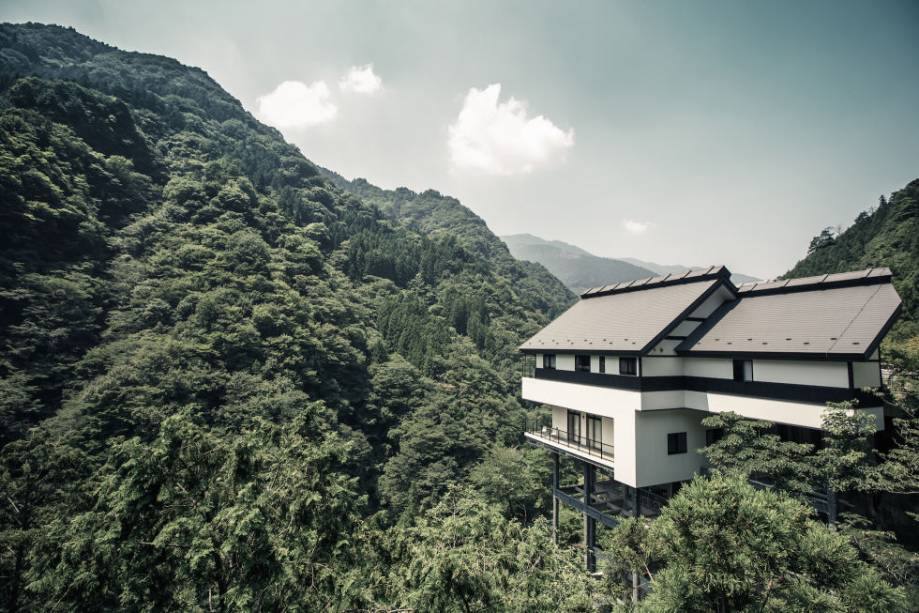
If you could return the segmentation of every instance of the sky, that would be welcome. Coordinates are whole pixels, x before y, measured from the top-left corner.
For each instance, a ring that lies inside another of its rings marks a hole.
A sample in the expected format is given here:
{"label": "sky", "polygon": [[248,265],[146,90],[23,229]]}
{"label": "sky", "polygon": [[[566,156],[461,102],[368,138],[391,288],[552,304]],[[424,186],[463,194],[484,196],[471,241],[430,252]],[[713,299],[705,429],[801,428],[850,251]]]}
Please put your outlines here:
{"label": "sky", "polygon": [[500,1],[426,2],[273,2],[186,2],[0,0],[0,21],[59,23],[124,49],[163,54],[204,69],[259,119],[276,127],[310,159],[349,178],[362,177],[384,188],[434,189],[456,197],[482,217],[496,234],[527,233],[571,243],[598,255],[694,265],[725,264],[735,271],[766,278],[782,274],[804,255],[810,239],[826,226],[848,226],[858,213],[919,175],[919,2],[805,1],[504,2]]}

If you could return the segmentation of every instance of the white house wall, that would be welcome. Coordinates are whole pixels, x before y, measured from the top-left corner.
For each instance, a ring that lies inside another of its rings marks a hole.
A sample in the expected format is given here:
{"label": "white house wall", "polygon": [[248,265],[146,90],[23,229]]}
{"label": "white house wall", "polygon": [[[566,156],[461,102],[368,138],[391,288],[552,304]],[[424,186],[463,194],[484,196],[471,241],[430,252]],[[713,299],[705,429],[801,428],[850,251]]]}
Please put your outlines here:
{"label": "white house wall", "polygon": [[642,371],[644,376],[682,376],[684,372],[683,358],[679,357],[656,357],[652,358],[646,357],[641,360]]}
{"label": "white house wall", "polygon": [[591,413],[616,419],[624,415],[641,409],[641,392],[633,391],[526,377],[522,381],[522,399],[580,411],[587,411]]}
{"label": "white house wall", "polygon": [[[745,417],[810,428],[822,429],[824,405],[802,403],[704,392],[686,391],[684,395],[686,407],[714,413],[733,412]],[[874,414],[878,429],[883,429],[883,409],[879,407],[859,409]]]}
{"label": "white house wall", "polygon": [[773,360],[753,360],[753,377],[754,381],[807,385],[829,387],[848,388],[848,368],[845,362],[831,361],[819,362],[813,361]]}
{"label": "white house wall", "polygon": [[[663,411],[645,412],[636,415],[636,481],[638,488],[689,479],[703,465],[704,457],[696,451],[705,446],[705,429],[700,422],[706,414],[691,410],[679,409]],[[668,455],[667,434],[687,432],[687,453]]]}
{"label": "white house wall", "polygon": [[733,363],[731,359],[713,358],[686,358],[684,364],[684,374],[689,377],[733,379]]}

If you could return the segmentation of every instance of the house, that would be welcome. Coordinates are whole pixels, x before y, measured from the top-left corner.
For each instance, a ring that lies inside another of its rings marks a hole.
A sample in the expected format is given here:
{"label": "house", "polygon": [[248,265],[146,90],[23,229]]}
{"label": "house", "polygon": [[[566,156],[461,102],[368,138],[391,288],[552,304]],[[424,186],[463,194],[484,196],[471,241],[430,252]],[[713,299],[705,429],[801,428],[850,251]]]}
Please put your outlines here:
{"label": "house", "polygon": [[[881,385],[879,345],[900,311],[901,300],[892,286],[890,269],[879,268],[807,278],[733,285],[727,268],[720,266],[592,288],[581,295],[581,300],[519,347],[534,367],[522,381],[522,398],[552,407],[551,422],[527,426],[526,440],[550,449],[556,461],[555,498],[556,521],[559,500],[584,513],[589,568],[596,520],[614,526],[617,514],[653,513],[680,485],[704,468],[704,457],[697,451],[720,435],[700,423],[709,414],[731,411],[747,417],[775,422],[784,438],[802,441],[818,439],[825,403],[855,400],[857,409],[874,415],[883,429],[883,407],[870,390]],[[584,480],[574,491],[566,491],[558,482],[558,454],[568,455],[583,464]]]}

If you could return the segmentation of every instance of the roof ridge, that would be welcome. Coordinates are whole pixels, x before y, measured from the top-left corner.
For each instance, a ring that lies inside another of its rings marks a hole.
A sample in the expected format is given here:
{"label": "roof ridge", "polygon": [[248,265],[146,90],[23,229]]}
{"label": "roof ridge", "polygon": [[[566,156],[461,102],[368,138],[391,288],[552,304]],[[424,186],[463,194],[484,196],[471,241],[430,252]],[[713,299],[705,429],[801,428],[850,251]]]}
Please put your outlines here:
{"label": "roof ridge", "polygon": [[590,288],[581,294],[579,298],[586,299],[633,291],[637,291],[665,286],[709,280],[723,277],[726,281],[730,282],[730,271],[723,265],[712,265],[704,268],[691,268],[681,272],[659,275],[632,280],[628,280]]}
{"label": "roof ridge", "polygon": [[812,291],[816,289],[827,289],[889,282],[893,275],[889,267],[871,267],[864,269],[789,279],[775,279],[771,280],[745,283],[738,286],[738,294],[742,297],[754,295],[781,294],[802,291]]}

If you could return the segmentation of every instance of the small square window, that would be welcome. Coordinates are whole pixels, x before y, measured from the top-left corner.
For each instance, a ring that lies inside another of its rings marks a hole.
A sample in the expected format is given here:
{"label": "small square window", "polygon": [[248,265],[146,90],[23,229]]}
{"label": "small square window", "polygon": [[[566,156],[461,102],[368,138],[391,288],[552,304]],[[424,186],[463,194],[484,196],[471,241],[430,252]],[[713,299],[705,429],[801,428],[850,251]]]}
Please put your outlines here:
{"label": "small square window", "polygon": [[600,355],[598,359],[598,369],[599,373],[605,373],[606,371],[605,360],[605,356]]}
{"label": "small square window", "polygon": [[556,358],[555,354],[543,354],[543,369],[556,369]]}
{"label": "small square window", "polygon": [[590,364],[591,360],[589,355],[575,355],[575,370],[581,372],[590,372]]}
{"label": "small square window", "polygon": [[637,375],[637,358],[631,357],[623,357],[619,359],[619,373],[622,375]]}
{"label": "small square window", "polygon": [[753,368],[751,360],[733,360],[733,377],[734,381],[743,382],[748,382],[753,381]]}
{"label": "small square window", "polygon": [[670,433],[667,435],[668,455],[682,454],[687,452],[687,432],[680,432],[678,433]]}

